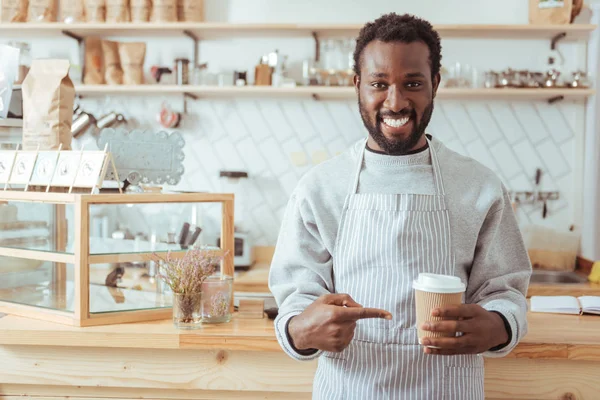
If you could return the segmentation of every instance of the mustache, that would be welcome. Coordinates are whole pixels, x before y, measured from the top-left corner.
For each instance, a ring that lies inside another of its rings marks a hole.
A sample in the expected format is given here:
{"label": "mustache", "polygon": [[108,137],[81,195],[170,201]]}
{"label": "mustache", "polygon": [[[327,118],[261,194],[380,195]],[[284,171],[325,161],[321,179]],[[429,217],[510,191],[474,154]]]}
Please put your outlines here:
{"label": "mustache", "polygon": [[415,117],[416,113],[414,109],[404,109],[398,112],[389,111],[381,112],[378,113],[378,117],[379,119],[388,118],[394,118]]}

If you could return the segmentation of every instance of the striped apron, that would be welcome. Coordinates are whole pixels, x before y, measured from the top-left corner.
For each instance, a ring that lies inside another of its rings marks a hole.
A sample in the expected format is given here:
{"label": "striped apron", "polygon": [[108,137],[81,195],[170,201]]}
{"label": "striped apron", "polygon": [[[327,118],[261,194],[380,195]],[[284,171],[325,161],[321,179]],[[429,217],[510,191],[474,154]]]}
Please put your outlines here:
{"label": "striped apron", "polygon": [[362,167],[365,147],[361,147],[358,164],[350,192],[346,198],[339,225],[334,254],[333,276],[336,293],[346,293],[363,306],[385,309],[392,313],[393,320],[367,319],[358,321],[353,341],[340,353],[326,352],[319,358],[313,389],[313,399],[334,399],[471,400],[484,399],[483,380],[483,358],[479,355],[442,356],[424,354],[417,336],[414,295],[411,283],[421,272],[455,275],[454,256],[451,238],[450,222],[440,168],[435,150],[429,141],[436,195],[357,193],[360,172]]}

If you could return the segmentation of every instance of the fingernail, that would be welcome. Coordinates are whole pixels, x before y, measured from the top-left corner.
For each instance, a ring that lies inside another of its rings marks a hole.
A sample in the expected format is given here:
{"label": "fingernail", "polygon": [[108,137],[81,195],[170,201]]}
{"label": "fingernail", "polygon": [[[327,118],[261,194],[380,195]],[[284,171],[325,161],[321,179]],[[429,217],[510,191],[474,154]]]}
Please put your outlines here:
{"label": "fingernail", "polygon": [[433,309],[431,313],[432,316],[436,317],[440,316],[441,311],[440,310],[440,309],[435,308],[437,309]]}
{"label": "fingernail", "polygon": [[422,326],[422,330],[429,330],[431,327],[432,326],[428,323],[424,323]]}
{"label": "fingernail", "polygon": [[425,339],[427,338],[423,339],[422,338],[421,344],[424,346],[429,346],[431,344],[429,339]]}
{"label": "fingernail", "polygon": [[392,316],[391,314],[387,314],[385,318],[387,320],[392,320]]}

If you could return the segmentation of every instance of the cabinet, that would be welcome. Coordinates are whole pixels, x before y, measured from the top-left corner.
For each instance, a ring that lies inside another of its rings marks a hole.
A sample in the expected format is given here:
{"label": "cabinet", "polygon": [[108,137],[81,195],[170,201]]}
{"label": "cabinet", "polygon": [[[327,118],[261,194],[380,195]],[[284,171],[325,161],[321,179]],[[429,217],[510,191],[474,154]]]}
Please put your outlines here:
{"label": "cabinet", "polygon": [[[152,193],[130,194],[77,194],[0,191],[0,309],[14,314],[77,326],[90,326],[170,318],[173,297],[159,285],[148,287],[138,285],[126,288],[111,285],[121,265],[152,262],[154,254],[165,255],[169,252],[173,258],[183,258],[188,246],[161,239],[168,236],[168,231],[190,221],[190,214],[209,213],[221,223],[215,230],[220,239],[221,247],[210,246],[206,243],[200,243],[210,251],[223,256],[220,274],[233,277],[234,194],[208,193]],[[106,235],[107,226],[98,226],[98,218],[119,228],[119,215],[128,214],[128,220],[144,219],[136,229],[147,231],[148,235],[126,236]],[[105,282],[90,282],[90,271],[107,273]]]}

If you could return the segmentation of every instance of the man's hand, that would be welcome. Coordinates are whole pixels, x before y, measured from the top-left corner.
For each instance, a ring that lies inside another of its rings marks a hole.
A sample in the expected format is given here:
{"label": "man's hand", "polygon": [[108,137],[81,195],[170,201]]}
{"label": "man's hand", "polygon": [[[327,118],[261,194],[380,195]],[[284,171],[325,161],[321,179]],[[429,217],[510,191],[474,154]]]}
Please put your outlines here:
{"label": "man's hand", "polygon": [[288,326],[288,331],[295,347],[300,350],[313,349],[334,352],[340,352],[348,346],[353,337],[357,319],[378,318],[391,319],[392,315],[384,310],[372,308],[365,308],[358,304],[348,294],[327,294],[318,298],[300,314],[291,319]]}
{"label": "man's hand", "polygon": [[458,337],[424,338],[421,343],[425,346],[433,346],[438,348],[425,347],[424,352],[428,354],[450,355],[463,354],[480,354],[494,347],[507,342],[509,337],[501,317],[496,313],[488,311],[476,304],[464,304],[457,306],[448,306],[432,310],[432,316],[457,319],[423,323],[422,329],[426,331],[452,333],[462,332],[464,334]]}

